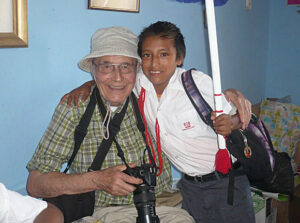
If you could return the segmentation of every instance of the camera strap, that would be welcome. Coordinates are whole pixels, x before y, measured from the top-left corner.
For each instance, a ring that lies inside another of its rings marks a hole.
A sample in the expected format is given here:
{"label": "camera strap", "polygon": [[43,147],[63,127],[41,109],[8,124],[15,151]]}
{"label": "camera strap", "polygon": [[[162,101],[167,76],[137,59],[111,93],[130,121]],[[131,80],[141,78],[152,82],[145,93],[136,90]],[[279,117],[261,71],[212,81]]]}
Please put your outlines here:
{"label": "camera strap", "polygon": [[[96,170],[100,170],[103,162],[106,156],[117,133],[119,132],[121,123],[122,123],[124,117],[128,106],[129,101],[129,97],[128,97],[120,113],[116,113],[110,123],[108,127],[110,132],[109,137],[108,139],[103,139],[100,145],[96,155],[89,170],[90,171]],[[98,89],[95,96],[95,97],[101,113],[104,118],[107,111],[106,110],[104,104],[101,98]]]}
{"label": "camera strap", "polygon": [[[97,87],[95,87],[90,97],[90,101],[86,109],[84,114],[83,114],[79,123],[75,129],[74,135],[74,139],[75,143],[73,152],[70,158],[64,171],[64,173],[67,173],[81,145],[83,140],[87,133],[87,129],[94,111],[97,102],[101,113],[105,118],[106,110],[101,98]],[[128,165],[125,159],[124,154],[119,144],[115,139],[115,135],[119,132],[121,123],[125,115],[128,105],[129,101],[129,97],[128,97],[123,108],[120,113],[116,114],[110,124],[109,129],[111,132],[110,136],[107,140],[103,139],[99,147],[96,155],[88,171],[96,170],[100,170],[100,169],[105,158],[113,141],[115,142],[118,150],[118,155],[122,160],[128,169]],[[135,95],[132,92],[130,97],[132,102],[135,114],[137,121],[137,127],[141,133],[145,142],[150,162],[155,166],[155,161],[146,140],[145,133],[145,128],[137,102]]]}
{"label": "camera strap", "polygon": [[[152,166],[156,168],[155,160],[154,159],[150,149],[146,142],[145,131],[145,127],[143,122],[141,116],[137,101],[135,96],[134,93],[131,93],[130,98],[133,105],[133,110],[134,110],[137,122],[137,127],[141,133],[145,142],[146,146],[146,150],[147,150],[150,162],[150,163],[154,165]],[[126,166],[128,168],[130,168],[127,162],[126,161],[123,150],[122,151],[121,147],[115,138],[116,134],[113,133],[113,135],[110,134],[110,136],[108,140],[110,139],[114,141],[116,145],[118,152],[117,156],[118,155]],[[99,106],[103,117],[104,117],[107,111],[106,111],[105,107],[102,102],[101,97],[100,100]],[[113,119],[109,127],[113,124],[114,120],[115,119]],[[143,158],[143,163],[145,163],[144,156]],[[102,156],[102,158],[103,160],[105,156]],[[123,110],[119,113],[120,114],[121,114]],[[125,109],[124,113],[124,115],[126,111]],[[99,102],[99,98],[97,101]],[[116,113],[115,117],[117,115]],[[121,119],[121,121],[120,124],[122,121]],[[96,154],[96,156],[95,159],[97,156]]]}
{"label": "camera strap", "polygon": [[[90,97],[90,101],[86,109],[84,114],[83,114],[79,123],[75,129],[74,136],[74,149],[70,159],[67,164],[67,166],[63,172],[67,173],[81,145],[83,140],[87,133],[87,129],[94,111],[96,103],[97,102],[100,108],[104,113],[105,116],[106,111],[101,98],[99,94],[99,91],[97,87],[95,87]],[[95,157],[91,165],[88,169],[90,171],[96,170],[100,170],[103,162],[111,145],[115,135],[117,134],[120,129],[120,125],[125,115],[128,106],[129,98],[128,97],[123,108],[120,113],[116,114],[111,122],[109,131],[112,133],[110,137],[107,140],[103,139],[99,147]]]}
{"label": "camera strap", "polygon": [[[146,150],[147,150],[150,162],[150,164],[152,164],[156,167],[155,159],[154,158],[150,149],[149,145],[147,143],[145,131],[145,126],[141,116],[141,113],[139,108],[138,103],[134,94],[132,93],[131,97],[133,106],[134,108],[135,114],[137,121],[137,126],[142,135],[146,146]],[[145,164],[145,161],[144,162]]]}
{"label": "camera strap", "polygon": [[88,105],[78,125],[76,126],[74,134],[74,141],[75,141],[74,145],[74,149],[70,159],[69,160],[67,164],[67,166],[63,172],[66,173],[69,169],[80,147],[83,140],[87,133],[87,129],[91,119],[93,113],[95,108],[96,102],[95,93],[99,90],[95,87],[91,95],[89,104]]}

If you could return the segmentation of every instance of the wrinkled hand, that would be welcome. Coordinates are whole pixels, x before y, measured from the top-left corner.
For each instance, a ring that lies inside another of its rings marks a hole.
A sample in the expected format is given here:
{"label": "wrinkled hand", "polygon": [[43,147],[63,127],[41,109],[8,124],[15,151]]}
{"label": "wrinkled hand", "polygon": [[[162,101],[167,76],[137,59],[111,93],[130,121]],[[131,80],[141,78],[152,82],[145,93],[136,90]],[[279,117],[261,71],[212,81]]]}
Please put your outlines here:
{"label": "wrinkled hand", "polygon": [[248,125],[250,121],[251,117],[251,102],[247,99],[244,96],[241,92],[235,89],[228,89],[224,91],[224,94],[227,100],[232,102],[237,109],[240,120],[242,124],[242,129],[245,129]]}
{"label": "wrinkled hand", "polygon": [[226,136],[230,135],[231,131],[232,131],[233,125],[231,118],[231,116],[227,114],[222,114],[217,117],[216,118],[216,113],[214,110],[211,114],[211,118],[213,121],[213,125],[216,132],[217,133],[221,135]]}
{"label": "wrinkled hand", "polygon": [[60,103],[61,105],[66,99],[67,101],[67,106],[70,106],[74,101],[74,104],[77,108],[79,99],[81,96],[81,101],[83,101],[84,102],[88,97],[90,93],[91,89],[91,87],[96,83],[92,80],[85,83],[77,88],[76,88],[70,92],[66,94],[61,98]]}
{"label": "wrinkled hand", "polygon": [[[143,183],[142,179],[136,178],[126,174],[127,173],[121,172],[126,169],[126,165],[119,165],[117,166],[111,167],[100,171],[96,171],[96,176],[97,177],[93,178],[93,181],[96,185],[98,189],[103,190],[109,193],[110,194],[117,196],[123,196],[127,195],[132,192],[137,188],[133,185],[137,185]],[[137,166],[134,164],[130,164],[130,168],[131,167]]]}

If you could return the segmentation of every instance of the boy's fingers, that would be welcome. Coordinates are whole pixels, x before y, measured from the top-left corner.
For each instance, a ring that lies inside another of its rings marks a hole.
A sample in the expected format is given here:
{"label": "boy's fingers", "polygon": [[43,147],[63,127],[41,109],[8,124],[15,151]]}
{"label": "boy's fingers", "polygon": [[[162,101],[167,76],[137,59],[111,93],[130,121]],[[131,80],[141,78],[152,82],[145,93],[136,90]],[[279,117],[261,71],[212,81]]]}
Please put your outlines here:
{"label": "boy's fingers", "polygon": [[61,104],[69,97],[69,93],[68,93],[64,95],[61,99],[59,104]]}
{"label": "boy's fingers", "polygon": [[88,93],[87,95],[83,95],[81,99],[84,103],[87,99],[89,95]]}
{"label": "boy's fingers", "polygon": [[68,95],[67,106],[71,106],[72,100],[73,99],[69,96]]}

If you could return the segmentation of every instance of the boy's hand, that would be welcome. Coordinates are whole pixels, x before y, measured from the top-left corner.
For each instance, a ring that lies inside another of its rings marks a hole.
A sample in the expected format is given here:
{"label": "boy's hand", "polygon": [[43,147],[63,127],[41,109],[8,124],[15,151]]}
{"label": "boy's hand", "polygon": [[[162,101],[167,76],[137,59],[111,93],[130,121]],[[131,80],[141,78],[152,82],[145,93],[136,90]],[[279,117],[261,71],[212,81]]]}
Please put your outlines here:
{"label": "boy's hand", "polygon": [[214,128],[216,132],[217,133],[221,135],[226,136],[230,135],[231,132],[233,127],[233,123],[231,119],[231,116],[227,114],[222,114],[217,117],[216,118],[216,113],[214,110],[211,114],[211,118],[213,121]]}
{"label": "boy's hand", "polygon": [[77,88],[76,88],[70,92],[66,94],[61,98],[60,103],[61,105],[66,99],[67,101],[67,105],[70,106],[74,101],[74,104],[77,108],[79,99],[81,96],[81,101],[83,101],[84,102],[88,97],[90,93],[91,89],[91,87],[96,83],[92,80],[85,83]]}

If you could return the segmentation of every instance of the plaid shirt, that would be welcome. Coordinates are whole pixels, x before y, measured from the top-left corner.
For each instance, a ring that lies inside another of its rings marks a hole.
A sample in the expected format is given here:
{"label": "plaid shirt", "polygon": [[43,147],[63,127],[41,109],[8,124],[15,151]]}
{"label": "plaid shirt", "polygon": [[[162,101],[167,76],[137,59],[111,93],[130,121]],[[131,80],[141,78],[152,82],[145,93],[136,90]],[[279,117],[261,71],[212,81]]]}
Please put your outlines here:
{"label": "plaid shirt", "polygon": [[[57,106],[51,122],[41,140],[33,156],[27,165],[27,170],[38,170],[42,173],[61,170],[62,165],[68,161],[74,149],[74,131],[81,118],[89,102],[89,99],[84,102],[79,102],[78,107],[73,106],[67,107],[66,103]],[[130,101],[119,132],[115,138],[124,152],[126,162],[130,163],[135,162],[141,166],[142,157],[144,153],[145,145],[143,138],[137,127],[136,119],[131,101]],[[72,173],[85,173],[90,166],[103,139],[100,129],[103,118],[97,104],[88,128],[88,131],[74,160],[69,171]],[[132,193],[127,196],[114,196],[104,191],[99,191],[96,191],[96,206],[108,206],[112,204],[129,204],[133,203],[133,195]],[[157,185],[155,188],[157,194],[170,189],[172,182],[170,166],[169,162],[162,153],[164,163],[163,172],[157,179]],[[102,165],[102,169],[117,165],[124,164],[117,155],[117,149],[115,143],[113,143]],[[117,110],[112,113],[112,117],[122,109],[123,105],[117,108]]]}

